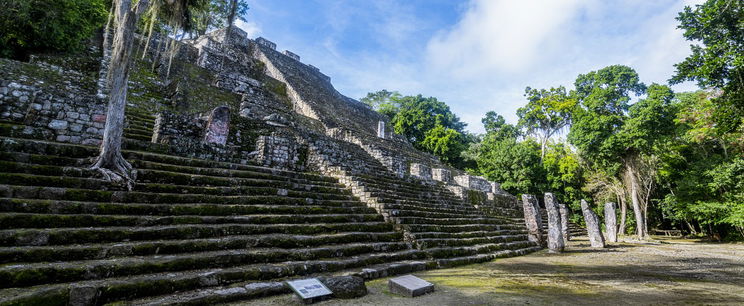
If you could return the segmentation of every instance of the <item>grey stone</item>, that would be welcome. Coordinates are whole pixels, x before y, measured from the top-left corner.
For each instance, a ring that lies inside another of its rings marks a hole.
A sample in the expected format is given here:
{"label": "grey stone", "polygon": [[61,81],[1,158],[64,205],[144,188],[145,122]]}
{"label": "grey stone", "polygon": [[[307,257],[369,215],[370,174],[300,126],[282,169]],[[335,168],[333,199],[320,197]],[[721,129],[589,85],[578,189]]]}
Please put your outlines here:
{"label": "grey stone", "polygon": [[548,248],[550,252],[560,253],[564,250],[565,244],[562,233],[561,216],[558,205],[552,193],[545,193],[545,205],[548,217]]}
{"label": "grey stone", "polygon": [[83,286],[73,285],[69,292],[69,300],[67,305],[72,306],[79,306],[96,305],[96,301],[98,296],[98,288],[91,286]]}
{"label": "grey stone", "polygon": [[329,298],[333,292],[331,291],[322,283],[316,278],[312,278],[310,279],[306,279],[290,281],[287,281],[287,284],[304,303],[311,303]]}
{"label": "grey stone", "polygon": [[561,217],[561,230],[564,240],[565,244],[566,243],[571,240],[570,239],[570,234],[568,228],[568,224],[569,212],[567,206],[564,204],[558,204]]}
{"label": "grey stone", "polygon": [[606,236],[608,242],[617,242],[617,225],[616,208],[616,204],[612,202],[605,203],[604,209]]}
{"label": "grey stone", "polygon": [[333,292],[333,297],[344,299],[348,299],[357,298],[365,296],[368,292],[363,278],[356,276],[342,276],[338,277],[332,277],[320,280]]}
{"label": "grey stone", "polygon": [[546,245],[543,237],[541,216],[538,202],[534,195],[527,194],[523,194],[522,197],[523,206],[525,223],[528,231],[528,236],[529,240],[533,242],[542,247]]}
{"label": "grey stone", "polygon": [[70,130],[74,132],[78,132],[82,131],[83,127],[81,124],[74,124],[70,125]]}
{"label": "grey stone", "polygon": [[600,228],[599,223],[599,219],[597,215],[590,208],[586,201],[582,199],[581,202],[581,206],[587,228],[587,232],[592,247],[599,248],[605,248],[605,241]]}
{"label": "grey stone", "polygon": [[385,139],[385,122],[383,121],[378,121],[377,136],[377,137]]}
{"label": "grey stone", "polygon": [[53,120],[49,123],[48,127],[55,130],[63,130],[67,128],[68,126],[68,122],[63,120],[55,120],[57,119]]}
{"label": "grey stone", "polygon": [[391,293],[397,294],[409,297],[414,297],[429,293],[434,291],[434,285],[424,280],[419,278],[412,275],[407,275],[393,278],[388,281],[388,286]]}

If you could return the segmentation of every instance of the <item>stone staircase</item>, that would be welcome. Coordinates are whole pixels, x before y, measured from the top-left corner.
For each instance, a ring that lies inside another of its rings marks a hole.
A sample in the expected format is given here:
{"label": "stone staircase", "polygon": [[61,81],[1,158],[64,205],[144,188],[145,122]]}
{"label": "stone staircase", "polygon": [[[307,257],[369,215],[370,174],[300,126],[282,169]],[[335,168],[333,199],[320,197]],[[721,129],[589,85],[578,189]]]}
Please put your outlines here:
{"label": "stone staircase", "polygon": [[155,116],[140,109],[134,109],[131,107],[126,110],[125,117],[126,126],[124,130],[124,138],[148,142],[152,140],[153,131],[155,120]]}
{"label": "stone staircase", "polygon": [[340,181],[350,187],[355,195],[375,209],[398,229],[404,232],[407,240],[426,253],[428,258],[438,267],[443,267],[488,261],[495,258],[521,255],[541,249],[529,241],[523,219],[504,217],[488,216],[469,202],[463,200],[447,189],[441,182],[427,182],[411,177],[399,178],[361,148],[348,143],[343,149],[351,153],[354,159],[367,165],[364,174],[339,164],[327,165],[328,172],[339,177]]}
{"label": "stone staircase", "polygon": [[422,269],[433,264],[416,261],[426,258],[427,254],[404,241],[404,236],[373,209],[364,205],[335,179],[319,175],[278,170],[249,165],[186,158],[143,151],[124,151],[125,156],[138,170],[137,182],[132,192],[103,181],[86,167],[98,148],[3,136],[0,140],[0,260],[0,304],[102,304],[120,301],[137,304],[176,302],[215,303],[288,291],[280,282],[288,278],[322,273],[351,272],[370,278]]}

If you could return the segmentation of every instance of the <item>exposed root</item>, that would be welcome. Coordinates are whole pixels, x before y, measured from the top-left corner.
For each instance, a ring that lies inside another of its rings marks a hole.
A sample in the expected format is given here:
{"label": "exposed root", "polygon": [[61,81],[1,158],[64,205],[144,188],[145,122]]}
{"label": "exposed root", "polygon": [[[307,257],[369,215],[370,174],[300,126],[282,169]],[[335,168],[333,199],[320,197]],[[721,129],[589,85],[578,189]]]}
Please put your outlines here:
{"label": "exposed root", "polygon": [[99,156],[91,167],[92,170],[97,170],[107,182],[118,184],[125,185],[130,192],[133,189],[137,173],[129,162],[125,160],[121,154],[117,154],[112,160],[106,160],[103,156]]}

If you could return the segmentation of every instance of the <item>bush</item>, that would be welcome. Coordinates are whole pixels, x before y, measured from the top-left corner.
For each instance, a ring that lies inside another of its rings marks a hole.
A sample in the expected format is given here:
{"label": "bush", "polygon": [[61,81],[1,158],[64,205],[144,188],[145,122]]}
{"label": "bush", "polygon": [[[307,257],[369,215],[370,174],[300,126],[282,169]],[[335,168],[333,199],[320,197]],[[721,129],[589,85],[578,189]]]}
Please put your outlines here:
{"label": "bush", "polygon": [[106,8],[108,0],[0,0],[0,56],[21,60],[27,60],[30,54],[34,53],[52,51],[73,51],[81,49],[86,38],[90,38],[95,30],[105,25],[107,14]]}

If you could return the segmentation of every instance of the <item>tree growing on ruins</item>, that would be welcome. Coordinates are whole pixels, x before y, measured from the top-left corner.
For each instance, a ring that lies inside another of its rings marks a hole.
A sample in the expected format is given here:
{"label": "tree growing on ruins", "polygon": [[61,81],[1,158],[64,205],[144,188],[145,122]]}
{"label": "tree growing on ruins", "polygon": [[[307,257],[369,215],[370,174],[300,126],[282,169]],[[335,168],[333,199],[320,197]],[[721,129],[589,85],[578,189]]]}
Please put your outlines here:
{"label": "tree growing on ruins", "polygon": [[550,138],[570,124],[571,116],[573,109],[576,105],[576,99],[568,95],[565,87],[561,86],[557,88],[545,89],[535,89],[527,87],[525,91],[525,95],[528,100],[527,105],[518,109],[517,114],[519,117],[519,126],[525,129],[528,134],[535,135],[540,143],[541,153],[541,161],[545,158],[546,149]]}
{"label": "tree growing on ruins", "polygon": [[392,121],[395,116],[399,112],[400,104],[399,100],[403,97],[396,91],[389,91],[383,88],[383,90],[368,93],[365,97],[361,98],[359,101],[371,107],[376,111],[388,117]]}
{"label": "tree growing on ruins", "polygon": [[[121,152],[121,146],[124,126],[125,112],[127,97],[129,70],[131,64],[136,26],[143,14],[153,7],[160,8],[168,8],[172,11],[171,18],[177,19],[186,17],[190,0],[140,0],[135,2],[131,0],[115,0],[112,4],[111,24],[114,28],[114,38],[112,44],[111,60],[108,68],[109,99],[103,138],[100,148],[100,153],[91,168],[100,172],[106,180],[112,181],[123,182],[131,189],[136,173],[129,162],[125,160]],[[170,22],[177,26],[183,24],[182,22]]]}

